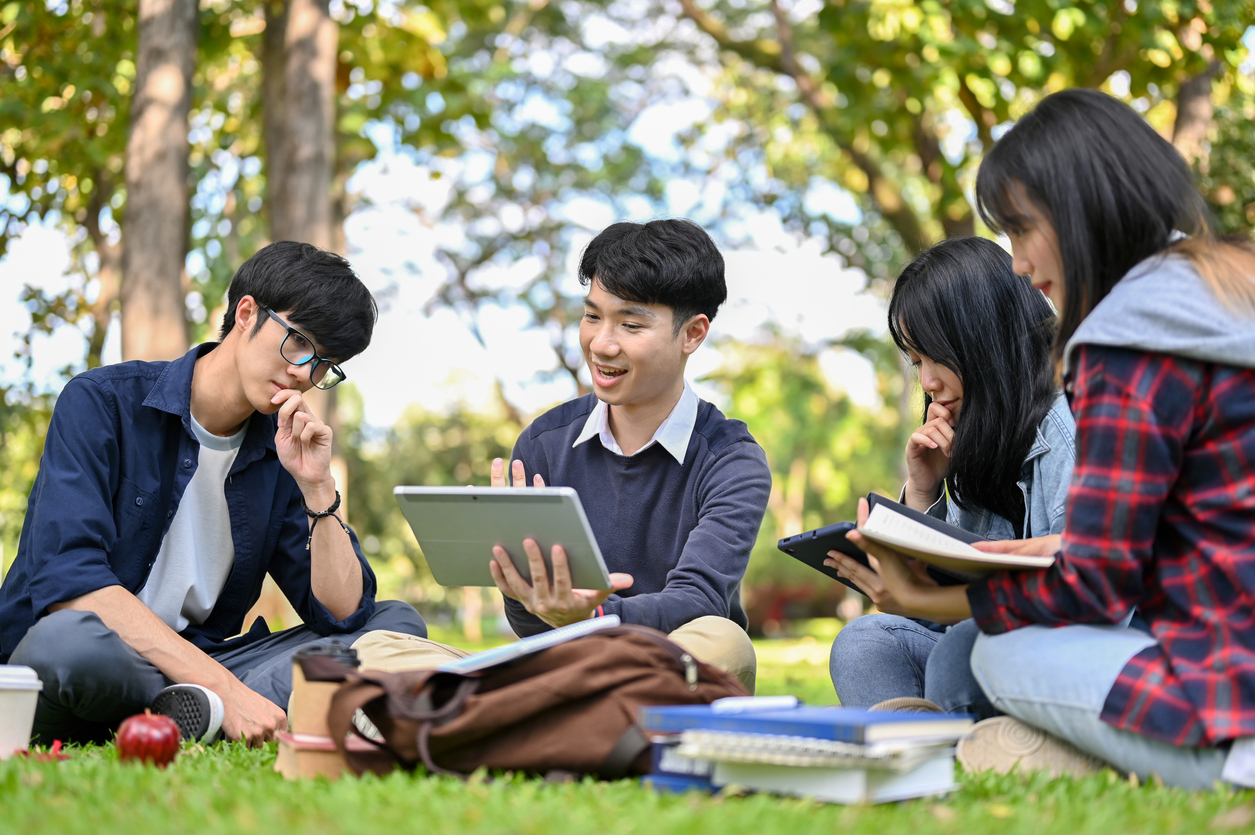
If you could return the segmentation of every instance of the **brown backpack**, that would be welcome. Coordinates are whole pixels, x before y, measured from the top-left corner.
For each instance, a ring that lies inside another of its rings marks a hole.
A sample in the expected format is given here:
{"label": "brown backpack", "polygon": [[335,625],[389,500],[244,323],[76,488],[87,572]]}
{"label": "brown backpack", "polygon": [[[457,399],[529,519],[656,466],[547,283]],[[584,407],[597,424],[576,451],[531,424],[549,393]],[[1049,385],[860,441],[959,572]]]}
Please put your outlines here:
{"label": "brown backpack", "polygon": [[[300,661],[307,680],[345,681],[333,697],[327,722],[338,749],[354,772],[386,773],[398,765],[411,770],[420,762],[434,774],[467,774],[481,767],[537,773],[570,772],[612,779],[648,771],[648,741],[636,722],[638,707],[650,705],[706,704],[722,697],[749,695],[736,677],[695,659],[661,632],[637,625],[618,625],[469,675],[428,670],[393,673],[353,669],[327,657],[314,656]],[[377,750],[346,750],[345,737],[351,732],[364,737],[351,721],[359,707],[381,732],[384,741],[369,740]]]}

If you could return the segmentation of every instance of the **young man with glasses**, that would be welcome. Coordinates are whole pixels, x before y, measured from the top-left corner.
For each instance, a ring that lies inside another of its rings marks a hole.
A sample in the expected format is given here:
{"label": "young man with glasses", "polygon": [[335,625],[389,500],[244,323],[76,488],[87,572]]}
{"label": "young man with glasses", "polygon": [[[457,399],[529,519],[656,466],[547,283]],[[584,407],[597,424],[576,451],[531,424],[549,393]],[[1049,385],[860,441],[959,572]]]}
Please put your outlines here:
{"label": "young man with glasses", "polygon": [[[332,432],[308,407],[302,394],[312,387],[331,388],[346,377],[339,364],[368,347],[377,314],[374,299],[344,259],[307,244],[278,241],[249,258],[232,280],[219,343],[202,344],[174,362],[130,362],[90,370],[70,380],[57,402],[14,563],[0,588],[0,662],[33,666],[43,683],[34,728],[37,739],[105,740],[122,719],[147,707],[174,716],[186,738],[212,738],[220,726],[227,738],[260,745],[285,727],[293,652],[338,638],[346,645],[373,628],[424,636],[426,627],[412,607],[396,601],[375,603],[375,578],[352,532],[337,513],[340,499],[330,468]],[[304,625],[271,634],[262,620],[243,623],[269,572],[303,619]]]}

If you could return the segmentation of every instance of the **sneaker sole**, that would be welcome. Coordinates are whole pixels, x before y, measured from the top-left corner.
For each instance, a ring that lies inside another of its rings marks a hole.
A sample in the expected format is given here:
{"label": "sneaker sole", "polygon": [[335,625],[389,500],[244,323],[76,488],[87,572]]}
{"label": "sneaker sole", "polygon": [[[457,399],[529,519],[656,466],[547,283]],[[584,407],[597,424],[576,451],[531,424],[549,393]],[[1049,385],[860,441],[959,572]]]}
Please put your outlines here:
{"label": "sneaker sole", "polygon": [[213,706],[205,693],[191,688],[170,688],[159,694],[153,702],[151,709],[153,713],[164,715],[173,719],[180,729],[181,736],[184,740],[210,742],[214,740],[204,738],[213,728],[213,736],[216,737],[221,726],[222,716],[215,721]]}
{"label": "sneaker sole", "polygon": [[867,710],[880,712],[884,711],[924,713],[945,713],[944,709],[935,703],[921,697],[899,697],[882,701],[872,706]]}
{"label": "sneaker sole", "polygon": [[977,723],[969,734],[958,742],[955,756],[967,772],[994,771],[1004,775],[1018,768],[1021,772],[1046,771],[1054,778],[1061,775],[1084,776],[1099,772],[1106,764],[1066,742],[1009,716],[999,716]]}

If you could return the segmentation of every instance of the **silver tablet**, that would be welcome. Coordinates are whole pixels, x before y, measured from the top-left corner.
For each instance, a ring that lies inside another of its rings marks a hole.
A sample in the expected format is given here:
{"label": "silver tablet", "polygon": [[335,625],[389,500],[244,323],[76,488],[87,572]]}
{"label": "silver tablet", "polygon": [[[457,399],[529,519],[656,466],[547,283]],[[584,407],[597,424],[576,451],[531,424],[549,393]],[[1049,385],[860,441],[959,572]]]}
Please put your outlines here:
{"label": "silver tablet", "polygon": [[571,571],[573,588],[604,590],[610,588],[609,574],[575,490],[569,487],[523,488],[459,487],[397,487],[393,491],[437,582],[446,586],[495,586],[489,567],[494,544],[504,548],[523,577],[530,582],[530,570],[522,543],[525,538],[535,539],[543,551],[547,570],[552,578],[551,549],[555,544],[564,546]]}

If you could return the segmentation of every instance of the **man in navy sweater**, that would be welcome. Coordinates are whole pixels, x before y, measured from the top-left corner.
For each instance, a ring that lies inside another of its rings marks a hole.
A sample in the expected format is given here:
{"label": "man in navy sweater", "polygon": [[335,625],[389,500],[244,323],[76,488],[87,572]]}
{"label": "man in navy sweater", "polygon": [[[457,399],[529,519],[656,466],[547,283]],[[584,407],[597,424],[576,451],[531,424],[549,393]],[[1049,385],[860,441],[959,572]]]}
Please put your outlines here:
{"label": "man in navy sweater", "polygon": [[[585,249],[579,267],[579,279],[587,288],[579,341],[594,384],[594,392],[556,407],[535,420],[516,441],[511,468],[513,485],[570,486],[577,491],[612,577],[611,591],[572,590],[565,555],[559,545],[550,553],[555,575],[550,583],[540,548],[530,539],[523,542],[534,584],[527,583],[500,547],[490,565],[514,631],[522,637],[605,614],[664,631],[696,657],[738,676],[752,692],[757,665],[739,598],[740,584],[766,508],[772,479],[764,454],[742,422],[726,418],[715,406],[698,398],[684,379],[687,360],[708,336],[711,320],[727,297],[723,259],[704,229],[686,220],[668,219],[639,224],[622,221],[605,229]],[[428,666],[415,658],[416,638],[401,639],[400,647],[386,648],[383,632],[356,644],[368,667]],[[497,458],[492,468],[492,484],[506,487],[505,463]]]}

